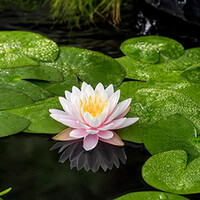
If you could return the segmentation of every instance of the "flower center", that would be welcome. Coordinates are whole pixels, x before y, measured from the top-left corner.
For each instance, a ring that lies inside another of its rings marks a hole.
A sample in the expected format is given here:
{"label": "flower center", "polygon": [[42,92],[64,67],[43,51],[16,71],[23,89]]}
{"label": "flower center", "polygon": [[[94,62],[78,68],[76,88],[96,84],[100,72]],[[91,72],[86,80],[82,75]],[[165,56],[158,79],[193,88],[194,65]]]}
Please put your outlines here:
{"label": "flower center", "polygon": [[98,117],[102,113],[104,109],[107,105],[107,103],[108,99],[105,100],[105,102],[102,102],[102,98],[103,97],[99,96],[99,92],[97,91],[95,94],[94,99],[92,99],[91,94],[88,99],[84,98],[84,101],[80,100],[81,104],[81,113],[84,114],[85,112],[89,112],[93,117]]}

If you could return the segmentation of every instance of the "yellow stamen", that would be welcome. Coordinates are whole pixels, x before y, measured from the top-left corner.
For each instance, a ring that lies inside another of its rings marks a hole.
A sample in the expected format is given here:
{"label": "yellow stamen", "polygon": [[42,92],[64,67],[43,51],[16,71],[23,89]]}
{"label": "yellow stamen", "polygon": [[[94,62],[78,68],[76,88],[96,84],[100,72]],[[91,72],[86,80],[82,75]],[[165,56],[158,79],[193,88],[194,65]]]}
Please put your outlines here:
{"label": "yellow stamen", "polygon": [[105,102],[102,102],[102,97],[99,96],[99,92],[98,91],[95,93],[94,100],[92,100],[91,94],[88,99],[84,98],[84,104],[82,100],[80,100],[81,104],[80,105],[82,113],[89,112],[93,117],[100,116],[100,115],[103,111],[105,107],[106,107],[108,103],[107,104],[108,99],[105,100]]}

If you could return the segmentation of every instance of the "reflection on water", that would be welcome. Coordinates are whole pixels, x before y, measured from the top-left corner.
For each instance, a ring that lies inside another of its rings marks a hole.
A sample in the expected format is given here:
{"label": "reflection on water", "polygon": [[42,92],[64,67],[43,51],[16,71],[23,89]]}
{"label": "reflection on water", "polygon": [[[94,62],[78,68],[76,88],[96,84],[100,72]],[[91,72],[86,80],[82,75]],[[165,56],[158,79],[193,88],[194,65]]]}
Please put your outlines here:
{"label": "reflection on water", "polygon": [[92,171],[87,172],[83,169],[79,171],[76,169],[70,169],[70,164],[68,160],[63,164],[58,162],[58,153],[55,151],[49,151],[54,142],[50,140],[51,136],[32,135],[27,133],[21,134],[14,135],[0,140],[0,175],[1,179],[0,186],[4,188],[13,187],[13,191],[6,195],[6,200],[53,200],[57,199],[62,200],[71,199],[75,200],[82,199],[86,200],[95,199],[95,200],[110,199],[121,195],[130,191],[138,191],[152,189],[142,180],[141,173],[141,168],[145,161],[150,156],[142,146],[138,148],[128,147],[124,148],[127,154],[127,161],[126,165],[120,165],[119,169],[113,167],[113,169],[105,172],[100,168],[96,173],[90,172]]}
{"label": "reflection on water", "polygon": [[75,140],[62,142],[56,142],[52,148],[50,149],[53,150],[59,148],[60,148],[59,153],[61,153],[60,157],[59,162],[64,163],[68,158],[70,162],[70,168],[77,168],[78,171],[82,169],[83,168],[87,171],[92,170],[94,173],[98,171],[100,167],[105,171],[107,171],[107,169],[112,169],[115,165],[118,169],[120,165],[120,161],[124,164],[126,163],[126,159],[127,159],[124,149],[124,147],[116,146],[99,141],[97,145],[94,149],[90,151],[86,151],[83,147],[83,141],[84,140],[80,139],[79,140]]}

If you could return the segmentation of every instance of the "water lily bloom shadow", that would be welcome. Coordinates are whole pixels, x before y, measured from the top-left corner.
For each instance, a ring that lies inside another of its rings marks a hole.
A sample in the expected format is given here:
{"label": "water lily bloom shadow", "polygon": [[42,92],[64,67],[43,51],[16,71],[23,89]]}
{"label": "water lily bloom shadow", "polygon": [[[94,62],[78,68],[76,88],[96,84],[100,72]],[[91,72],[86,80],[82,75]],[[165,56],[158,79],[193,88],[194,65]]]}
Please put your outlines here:
{"label": "water lily bloom shadow", "polygon": [[131,125],[136,122],[140,118],[126,118],[125,115],[129,112],[131,100],[130,98],[118,103],[120,96],[120,89],[115,92],[112,84],[105,89],[103,85],[99,83],[94,90],[92,86],[83,82],[81,90],[74,86],[72,88],[72,93],[65,91],[65,97],[59,97],[59,100],[62,106],[64,111],[54,109],[50,109],[50,116],[54,119],[70,128],[64,130],[53,138],[54,140],[63,141],[71,141],[79,139],[82,139],[82,142],[84,150],[89,151],[97,147],[99,141],[110,144],[118,146],[124,146],[124,142],[120,138],[113,130],[120,129]]}
{"label": "water lily bloom shadow", "polygon": [[120,161],[124,164],[126,163],[126,159],[127,159],[125,152],[124,147],[121,147],[108,144],[101,141],[98,142],[97,147],[89,151],[86,151],[83,147],[83,141],[84,140],[80,139],[79,140],[75,140],[62,142],[58,142],[53,145],[51,149],[52,150],[59,148],[59,153],[61,153],[60,157],[59,162],[64,163],[69,158],[71,170],[73,168],[77,168],[78,171],[84,168],[87,171],[92,170],[94,173],[99,170],[100,166],[105,172],[108,168],[109,169],[111,170],[115,165],[118,169],[120,165]]}

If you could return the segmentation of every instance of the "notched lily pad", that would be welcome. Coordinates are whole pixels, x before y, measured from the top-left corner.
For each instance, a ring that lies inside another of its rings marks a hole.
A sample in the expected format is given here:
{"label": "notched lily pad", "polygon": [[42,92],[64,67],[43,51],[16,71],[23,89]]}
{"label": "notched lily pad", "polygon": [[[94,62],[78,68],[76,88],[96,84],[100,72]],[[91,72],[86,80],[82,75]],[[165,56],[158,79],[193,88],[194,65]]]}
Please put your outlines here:
{"label": "notched lily pad", "polygon": [[148,63],[156,63],[160,60],[160,55],[162,55],[168,58],[174,59],[178,58],[184,53],[184,49],[182,45],[176,41],[172,39],[166,37],[160,36],[144,36],[142,37],[132,38],[125,41],[121,44],[120,48],[123,53],[129,57],[134,59],[140,61]]}
{"label": "notched lily pad", "polygon": [[37,133],[44,133],[55,134],[67,128],[63,125],[50,117],[50,114],[49,109],[58,109],[62,110],[61,106],[59,102],[58,97],[53,97],[44,100],[38,101],[28,105],[17,108],[11,109],[12,110],[7,110],[7,112],[18,115],[27,119],[31,121],[30,127],[29,125],[27,129],[26,129],[22,132]]}
{"label": "notched lily pad", "polygon": [[22,131],[27,128],[28,125],[29,127],[30,121],[22,117],[9,113],[2,111],[0,111],[0,137],[8,136],[19,132]]}
{"label": "notched lily pad", "polygon": [[39,34],[35,33],[20,31],[1,31],[0,34],[0,68],[5,68],[18,67],[29,66],[38,65],[38,61],[50,62],[54,61],[57,57],[59,50],[59,49],[56,43],[55,43],[51,40]]}
{"label": "notched lily pad", "polygon": [[160,120],[155,123],[151,126],[147,128],[146,132],[143,137],[145,146],[149,152],[153,155],[166,151],[173,150],[184,150],[188,153],[189,157],[189,161],[191,161],[195,159],[196,158],[200,157],[200,138],[198,138],[197,131],[193,124],[191,122],[180,115],[176,114]]}
{"label": "notched lily pad", "polygon": [[196,159],[187,165],[187,155],[185,151],[181,150],[173,150],[157,154],[149,158],[144,165],[142,169],[142,175],[145,181],[150,185],[160,190],[166,191],[171,193],[182,194],[187,194],[200,193],[200,158]]}
{"label": "notched lily pad", "polygon": [[179,78],[190,82],[196,83],[200,83],[200,64],[196,64],[198,65],[195,65],[187,69],[180,74]]}
{"label": "notched lily pad", "polygon": [[188,200],[190,199],[177,195],[163,192],[155,191],[145,191],[143,192],[135,192],[124,195],[120,197],[116,198],[116,200]]}

